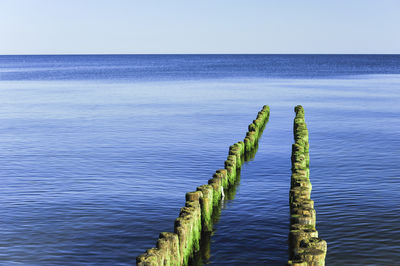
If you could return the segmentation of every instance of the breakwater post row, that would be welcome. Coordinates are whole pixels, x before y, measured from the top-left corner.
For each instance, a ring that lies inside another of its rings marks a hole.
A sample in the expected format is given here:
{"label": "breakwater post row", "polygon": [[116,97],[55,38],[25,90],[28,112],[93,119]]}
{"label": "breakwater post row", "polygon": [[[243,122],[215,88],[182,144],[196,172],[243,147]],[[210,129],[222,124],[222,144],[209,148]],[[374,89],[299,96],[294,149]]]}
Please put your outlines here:
{"label": "breakwater post row", "polygon": [[270,111],[268,106],[263,106],[262,110],[258,112],[257,118],[248,126],[248,131],[244,140],[236,143],[229,147],[229,153],[227,159],[224,164],[225,168],[216,171],[212,179],[208,180],[208,184],[197,187],[196,191],[186,193],[186,202],[184,207],[180,209],[179,217],[175,220],[174,229],[174,233],[166,232],[161,232],[155,248],[149,249],[135,259],[138,266],[157,265],[187,265],[190,259],[200,248],[200,242],[202,233],[207,232],[211,232],[213,228],[212,216],[214,211],[218,209],[224,194],[224,190],[228,191],[236,182],[240,173],[240,169],[244,161],[252,158],[258,146],[258,141],[269,118]]}
{"label": "breakwater post row", "polygon": [[303,107],[299,105],[295,107],[296,116],[294,120],[294,125],[293,129],[295,142],[292,146],[292,165],[291,186],[289,195],[290,213],[289,251],[289,260],[287,265],[306,266],[320,266],[325,265],[325,260],[327,249],[327,244],[325,240],[318,238],[318,233],[316,229],[316,213],[314,207],[314,201],[310,198],[312,186],[309,177],[310,173],[309,168],[309,152],[308,131],[306,126]]}

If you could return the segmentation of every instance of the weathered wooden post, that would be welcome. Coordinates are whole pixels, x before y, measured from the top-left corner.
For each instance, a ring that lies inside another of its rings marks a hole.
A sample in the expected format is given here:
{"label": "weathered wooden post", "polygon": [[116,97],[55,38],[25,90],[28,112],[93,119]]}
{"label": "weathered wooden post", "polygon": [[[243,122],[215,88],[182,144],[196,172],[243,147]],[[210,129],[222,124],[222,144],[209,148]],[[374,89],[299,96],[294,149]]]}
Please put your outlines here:
{"label": "weathered wooden post", "polygon": [[319,266],[325,265],[325,260],[327,249],[327,242],[317,237],[319,232],[315,229],[316,223],[316,213],[314,207],[314,202],[310,199],[312,187],[309,178],[310,174],[309,169],[309,155],[308,132],[305,121],[303,106],[299,105],[295,107],[296,116],[294,122],[293,130],[295,143],[292,146],[292,164],[291,187],[289,194],[290,214],[289,251],[289,260],[287,265],[306,266],[306,265]]}
{"label": "weathered wooden post", "polygon": [[256,119],[249,126],[249,130],[244,141],[240,141],[230,146],[227,160],[225,162],[225,168],[216,171],[212,178],[208,180],[208,184],[197,187],[196,191],[186,193],[186,200],[185,207],[181,208],[179,216],[175,221],[174,228],[174,233],[169,233],[165,232],[161,233],[156,247],[148,250],[136,258],[136,263],[141,266],[176,265],[187,265],[192,255],[200,249],[200,244],[201,236],[212,232],[213,224],[213,216],[220,211],[220,205],[221,199],[224,194],[224,189],[228,194],[240,177],[240,169],[246,158],[254,156],[259,139],[268,120],[269,116],[269,107],[264,105],[262,109],[258,114]]}

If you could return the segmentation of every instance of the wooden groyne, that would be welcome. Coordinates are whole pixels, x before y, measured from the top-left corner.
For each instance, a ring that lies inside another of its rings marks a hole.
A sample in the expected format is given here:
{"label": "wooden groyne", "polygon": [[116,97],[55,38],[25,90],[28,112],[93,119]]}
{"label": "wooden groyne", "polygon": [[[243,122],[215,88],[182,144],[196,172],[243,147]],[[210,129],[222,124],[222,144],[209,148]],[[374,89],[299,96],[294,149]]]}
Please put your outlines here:
{"label": "wooden groyne", "polygon": [[289,195],[290,213],[289,251],[289,260],[287,265],[306,266],[320,266],[325,265],[325,260],[327,249],[327,244],[325,240],[318,238],[318,233],[316,229],[316,213],[314,207],[314,202],[310,197],[312,187],[309,178],[310,174],[309,167],[309,152],[308,131],[306,126],[303,107],[299,105],[295,107],[296,116],[294,120],[294,136],[295,142],[292,146],[292,165],[291,186]]}
{"label": "wooden groyne", "polygon": [[236,143],[229,147],[229,153],[224,165],[224,169],[217,170],[212,179],[208,180],[208,184],[197,187],[196,191],[186,193],[186,201],[185,206],[181,208],[179,216],[175,221],[173,233],[169,232],[161,232],[155,248],[149,249],[135,259],[138,266],[157,265],[187,265],[193,254],[199,251],[201,243],[202,234],[213,230],[213,213],[218,212],[223,197],[235,184],[238,180],[243,162],[253,158],[258,146],[258,141],[269,118],[269,106],[263,106],[262,110],[258,113],[257,117],[248,127],[248,131],[244,140]]}

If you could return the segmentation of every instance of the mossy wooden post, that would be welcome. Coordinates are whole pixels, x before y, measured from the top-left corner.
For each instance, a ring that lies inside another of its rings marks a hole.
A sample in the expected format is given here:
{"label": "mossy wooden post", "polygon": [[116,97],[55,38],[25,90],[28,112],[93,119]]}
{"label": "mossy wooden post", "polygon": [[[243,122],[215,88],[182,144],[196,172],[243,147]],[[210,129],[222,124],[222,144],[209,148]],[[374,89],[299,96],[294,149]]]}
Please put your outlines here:
{"label": "mossy wooden post", "polygon": [[[244,141],[240,141],[229,147],[229,153],[224,165],[224,169],[217,170],[212,179],[208,180],[208,184],[197,187],[196,191],[186,193],[186,200],[185,207],[181,208],[179,215],[174,224],[174,233],[162,232],[160,236],[155,248],[149,249],[144,253],[136,257],[136,261],[137,265],[144,266],[169,265],[173,266],[178,265],[187,265],[195,253],[196,255],[194,259],[199,259],[197,251],[200,249],[200,240],[202,235],[210,238],[213,228],[213,223],[217,222],[219,214],[221,210],[221,200],[225,189],[228,196],[235,193],[235,185],[240,179],[240,170],[243,163],[246,158],[246,154],[253,156],[258,146],[258,141],[267,122],[269,117],[269,106],[263,106],[262,110],[258,113],[257,118],[248,126],[249,130]],[[204,243],[209,248],[211,241]],[[209,249],[207,253],[206,257],[209,257]]]}
{"label": "mossy wooden post", "polygon": [[159,250],[156,248],[153,248],[146,250],[146,252],[136,257],[136,264],[139,266],[157,266],[161,264],[161,262],[159,254]]}
{"label": "mossy wooden post", "polygon": [[156,246],[159,250],[164,251],[161,253],[162,257],[160,258],[164,264],[165,265],[179,265],[180,261],[179,242],[178,235],[174,233],[164,232],[160,234],[159,239]]}
{"label": "mossy wooden post", "polygon": [[304,261],[300,260],[289,260],[287,264],[287,266],[308,266],[308,263]]}
{"label": "mossy wooden post", "polygon": [[220,201],[222,195],[221,190],[223,188],[222,184],[223,182],[221,177],[215,177],[209,180],[208,179],[208,184],[212,186],[213,188],[213,205],[215,206],[219,205]]}
{"label": "mossy wooden post", "polygon": [[199,244],[201,233],[201,216],[200,197],[202,197],[201,191],[194,192],[190,192],[186,194],[186,202],[185,207],[181,208],[179,216],[175,221],[175,225],[174,230],[178,236],[179,240],[179,248],[181,261],[181,265],[187,265],[189,260],[193,253],[199,250],[200,244]]}
{"label": "mossy wooden post", "polygon": [[241,167],[242,163],[241,145],[238,144],[238,143],[234,143],[236,144],[230,146],[229,149],[229,154],[227,155],[232,155],[236,157],[236,167],[239,168]]}
{"label": "mossy wooden post", "polygon": [[197,190],[202,192],[202,198],[201,196],[200,201],[202,216],[202,227],[204,232],[211,232],[213,228],[212,218],[213,208],[213,187],[210,185],[203,185],[199,187],[198,186]]}
{"label": "mossy wooden post", "polygon": [[314,207],[314,203],[311,199],[311,194],[312,186],[308,176],[310,176],[309,167],[310,160],[309,155],[309,143],[308,130],[305,122],[304,111],[303,107],[299,105],[295,107],[296,116],[294,120],[293,131],[295,143],[292,146],[292,154],[291,158],[292,164],[291,187],[289,194],[290,216],[290,222],[291,226],[289,234],[289,260],[287,265],[305,265],[320,266],[325,265],[325,258],[327,250],[327,246],[326,242],[318,237],[318,233],[315,228],[316,224],[316,213]]}
{"label": "mossy wooden post", "polygon": [[254,156],[258,146],[258,141],[261,136],[266,124],[267,123],[269,119],[270,111],[269,106],[265,105],[264,105],[261,111],[259,111],[256,118],[248,127],[248,132],[247,132],[243,142],[244,153],[244,157],[246,161],[247,161],[251,160]]}
{"label": "mossy wooden post", "polygon": [[144,266],[169,265],[180,265],[181,261],[180,257],[179,242],[178,235],[174,233],[161,232],[155,248],[149,249],[143,254],[137,257],[136,260],[137,265]]}
{"label": "mossy wooden post", "polygon": [[221,180],[222,186],[224,189],[228,189],[229,187],[229,180],[228,173],[226,169],[220,169],[216,171],[216,172],[213,176],[213,178],[220,178]]}
{"label": "mossy wooden post", "polygon": [[237,164],[236,161],[236,156],[230,154],[225,162],[225,168],[227,171],[228,178],[229,182],[229,185],[233,185],[235,183],[236,177]]}

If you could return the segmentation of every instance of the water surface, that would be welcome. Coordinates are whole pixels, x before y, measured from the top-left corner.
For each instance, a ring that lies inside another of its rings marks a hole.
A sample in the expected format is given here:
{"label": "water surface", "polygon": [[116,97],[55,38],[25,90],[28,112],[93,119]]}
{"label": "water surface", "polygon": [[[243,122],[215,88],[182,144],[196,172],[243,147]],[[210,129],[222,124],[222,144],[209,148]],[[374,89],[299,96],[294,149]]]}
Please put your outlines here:
{"label": "water surface", "polygon": [[395,265],[400,259],[399,219],[400,215],[399,136],[400,128],[400,56],[379,55],[186,55],[94,56],[0,56],[0,198],[0,265],[132,265],[137,255],[154,246],[160,232],[173,230],[173,222],[184,203],[184,194],[207,182],[216,169],[222,168],[230,145],[244,138],[247,127],[263,104],[271,106],[270,120],[265,130],[255,159],[243,166],[235,197],[225,202],[211,242],[209,263],[215,265],[283,265],[287,259],[287,238],[289,226],[288,194],[290,179],[290,155],[292,142],[293,107],[298,103],[304,105],[310,136],[310,144],[312,195],[317,213],[317,230],[328,243],[327,265]]}

